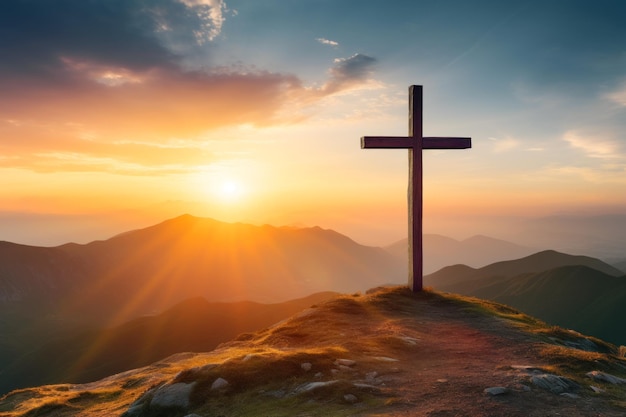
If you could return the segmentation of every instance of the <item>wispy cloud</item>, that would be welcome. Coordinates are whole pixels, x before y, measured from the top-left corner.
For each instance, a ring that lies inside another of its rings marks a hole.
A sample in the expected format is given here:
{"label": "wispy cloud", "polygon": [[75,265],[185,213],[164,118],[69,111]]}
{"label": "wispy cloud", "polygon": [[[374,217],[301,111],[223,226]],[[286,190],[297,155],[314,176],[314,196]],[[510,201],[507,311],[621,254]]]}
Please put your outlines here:
{"label": "wispy cloud", "polygon": [[317,41],[322,44],[331,46],[335,47],[339,46],[339,43],[335,41],[326,39],[324,38],[316,38]]}
{"label": "wispy cloud", "polygon": [[580,131],[570,130],[563,135],[563,140],[574,148],[582,150],[586,155],[592,158],[610,159],[621,158],[619,145],[617,142],[607,138],[598,137],[597,135],[589,134],[582,134]]}
{"label": "wispy cloud", "polygon": [[489,139],[493,142],[493,152],[498,153],[506,152],[514,149],[520,147],[520,141],[511,137],[499,138],[490,137]]}
{"label": "wispy cloud", "polygon": [[626,106],[626,81],[613,91],[605,95],[605,98],[621,106]]}

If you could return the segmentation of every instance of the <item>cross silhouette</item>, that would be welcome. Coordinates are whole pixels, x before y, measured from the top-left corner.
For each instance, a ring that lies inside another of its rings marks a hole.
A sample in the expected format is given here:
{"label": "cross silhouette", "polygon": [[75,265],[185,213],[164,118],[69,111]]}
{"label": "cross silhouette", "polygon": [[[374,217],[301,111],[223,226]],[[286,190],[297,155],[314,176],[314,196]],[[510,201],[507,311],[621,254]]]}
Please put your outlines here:
{"label": "cross silhouette", "polygon": [[409,89],[409,137],[382,137],[366,136],[361,138],[361,148],[407,148],[409,157],[408,206],[408,246],[409,266],[408,285],[412,291],[417,292],[423,290],[423,258],[422,235],[423,200],[422,173],[422,149],[462,149],[471,148],[471,138],[461,137],[423,137],[422,128],[422,86],[411,85]]}

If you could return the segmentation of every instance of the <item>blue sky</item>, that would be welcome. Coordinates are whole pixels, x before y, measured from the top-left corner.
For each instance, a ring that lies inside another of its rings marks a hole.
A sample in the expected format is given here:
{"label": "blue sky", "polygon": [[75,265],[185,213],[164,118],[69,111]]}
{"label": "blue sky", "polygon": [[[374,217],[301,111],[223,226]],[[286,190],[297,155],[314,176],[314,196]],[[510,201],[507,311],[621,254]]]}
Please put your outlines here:
{"label": "blue sky", "polygon": [[428,151],[425,156],[425,223],[427,231],[461,235],[480,233],[472,217],[626,213],[626,70],[626,3],[619,1],[370,1],[70,0],[46,1],[4,0],[0,5],[0,135],[0,171],[6,183],[0,193],[0,223],[5,225],[2,239],[37,244],[103,238],[129,227],[141,226],[184,212],[226,220],[258,223],[318,225],[339,230],[367,243],[383,243],[403,236],[406,222],[406,152],[359,149],[359,137],[367,135],[405,135],[407,130],[407,89],[410,84],[424,85],[424,134],[431,136],[472,136],[474,148],[464,151]]}

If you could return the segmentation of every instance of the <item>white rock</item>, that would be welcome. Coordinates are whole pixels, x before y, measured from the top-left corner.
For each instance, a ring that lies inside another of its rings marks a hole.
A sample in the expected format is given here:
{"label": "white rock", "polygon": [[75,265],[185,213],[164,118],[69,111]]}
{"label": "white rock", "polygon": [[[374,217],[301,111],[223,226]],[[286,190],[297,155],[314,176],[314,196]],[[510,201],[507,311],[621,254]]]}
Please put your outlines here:
{"label": "white rock", "polygon": [[301,364],[301,369],[303,369],[305,371],[310,371],[312,368],[312,364],[307,362]]}
{"label": "white rock", "polygon": [[213,382],[211,386],[211,390],[216,390],[224,388],[229,385],[228,381],[220,377]]}
{"label": "white rock", "polygon": [[381,356],[377,356],[379,357],[374,357],[373,359],[383,362],[397,362],[400,360],[393,358]]}
{"label": "white rock", "polygon": [[338,366],[348,366],[346,367],[354,366],[356,363],[356,361],[349,359],[339,359],[335,360],[334,364]]}
{"label": "white rock", "polygon": [[626,383],[626,379],[620,378],[616,376],[606,373],[598,371],[591,371],[585,375],[596,381],[607,382],[613,384],[619,384]]}
{"label": "white rock", "polygon": [[294,391],[297,393],[301,393],[311,391],[319,388],[324,387],[331,385],[332,385],[338,382],[337,380],[332,380],[330,381],[310,382],[299,387]]}
{"label": "white rock", "polygon": [[343,396],[343,397],[345,401],[351,404],[355,404],[357,401],[358,403],[358,399],[355,395],[351,394],[347,394]]}
{"label": "white rock", "polygon": [[558,394],[571,391],[579,388],[578,384],[571,380],[567,378],[552,374],[532,375],[531,382],[541,388],[549,391],[553,393]]}
{"label": "white rock", "polygon": [[602,389],[593,385],[591,385],[590,388],[596,393],[603,393],[606,391]]}
{"label": "white rock", "polygon": [[403,336],[399,338],[404,341],[406,344],[411,345],[417,345],[417,344],[419,341],[420,340],[412,337],[404,336]]}

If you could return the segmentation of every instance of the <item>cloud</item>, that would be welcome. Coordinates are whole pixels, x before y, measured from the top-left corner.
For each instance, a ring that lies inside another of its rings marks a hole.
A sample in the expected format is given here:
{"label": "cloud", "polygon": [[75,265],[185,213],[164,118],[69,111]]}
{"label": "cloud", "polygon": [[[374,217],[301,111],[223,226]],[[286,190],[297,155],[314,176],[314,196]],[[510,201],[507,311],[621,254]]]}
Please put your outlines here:
{"label": "cloud", "polygon": [[520,141],[510,137],[508,137],[501,139],[495,138],[491,137],[493,138],[489,138],[494,144],[493,148],[493,152],[498,153],[509,151],[516,148],[520,146]]}
{"label": "cloud", "polygon": [[339,46],[339,43],[335,41],[330,40],[323,38],[316,38],[317,41],[322,44],[337,47],[335,46]]}
{"label": "cloud", "polygon": [[574,130],[570,130],[563,135],[563,140],[574,148],[582,150],[586,155],[592,158],[610,159],[621,158],[619,144],[611,139],[602,138],[598,138],[597,135],[589,134],[582,134],[579,132]]}
{"label": "cloud", "polygon": [[358,53],[346,58],[338,58],[334,60],[334,65],[329,71],[330,76],[328,82],[323,86],[322,90],[328,94],[332,94],[342,90],[351,89],[355,87],[362,86],[370,80],[373,74],[373,68],[377,61],[375,58],[362,54]]}
{"label": "cloud", "polygon": [[70,0],[47,1],[5,0],[0,3],[0,49],[3,55],[0,64],[0,75],[4,77],[14,77],[53,82],[70,82],[65,77],[63,58],[67,58],[121,67],[131,70],[145,70],[149,68],[177,66],[194,46],[215,39],[221,31],[225,18],[226,4],[220,0],[117,0],[96,1]]}
{"label": "cloud", "polygon": [[207,41],[212,41],[221,33],[222,27],[225,20],[224,13],[228,10],[226,4],[223,0],[179,0],[179,2],[187,6],[188,8],[193,9],[201,23],[200,25],[202,29],[199,31],[195,31],[194,34],[198,43],[202,44]]}
{"label": "cloud", "polygon": [[[374,58],[360,54],[336,60],[328,73],[328,81],[318,88],[308,88],[296,75],[265,71],[244,65],[219,66],[209,61],[201,68],[190,68],[185,62],[185,55],[195,48],[210,49],[225,22],[226,4],[219,0],[112,0],[100,1],[66,0],[33,2],[24,0],[0,1],[0,50],[4,51],[0,64],[0,149],[3,165],[38,170],[94,170],[115,171],[115,160],[129,172],[172,167],[172,161],[184,161],[189,164],[202,164],[214,159],[209,151],[192,144],[208,130],[241,124],[263,126],[293,122],[306,116],[307,107],[329,96],[360,88],[372,82]],[[183,147],[170,147],[174,139],[187,141]]]}
{"label": "cloud", "polygon": [[626,107],[626,82],[623,82],[618,88],[611,92],[605,95],[605,98],[621,106],[622,106]]}

